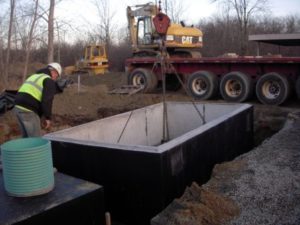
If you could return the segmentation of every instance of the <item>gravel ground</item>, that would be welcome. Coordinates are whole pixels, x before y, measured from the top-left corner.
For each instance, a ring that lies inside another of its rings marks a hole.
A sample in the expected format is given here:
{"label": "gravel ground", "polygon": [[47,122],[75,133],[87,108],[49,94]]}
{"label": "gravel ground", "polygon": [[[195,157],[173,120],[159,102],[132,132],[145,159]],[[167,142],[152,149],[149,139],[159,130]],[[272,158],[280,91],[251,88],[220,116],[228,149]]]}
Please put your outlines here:
{"label": "gravel ground", "polygon": [[[250,152],[241,156],[230,162],[223,163],[215,166],[212,176],[209,182],[200,187],[195,184],[186,190],[182,197],[173,201],[167,208],[152,220],[151,225],[210,225],[215,224],[248,225],[277,225],[279,224],[300,225],[300,137],[300,113],[290,115],[283,129],[267,140]],[[215,197],[208,200],[207,195]],[[198,213],[199,211],[208,213]]]}
{"label": "gravel ground", "polygon": [[[287,124],[286,127],[253,151],[238,158],[237,160],[241,160],[246,162],[246,167],[236,173],[240,177],[232,177],[227,183],[231,186],[236,188],[228,189],[224,194],[236,202],[240,210],[240,215],[229,224],[294,224],[300,224],[300,133],[300,118],[293,124]],[[222,184],[218,188],[221,191]]]}

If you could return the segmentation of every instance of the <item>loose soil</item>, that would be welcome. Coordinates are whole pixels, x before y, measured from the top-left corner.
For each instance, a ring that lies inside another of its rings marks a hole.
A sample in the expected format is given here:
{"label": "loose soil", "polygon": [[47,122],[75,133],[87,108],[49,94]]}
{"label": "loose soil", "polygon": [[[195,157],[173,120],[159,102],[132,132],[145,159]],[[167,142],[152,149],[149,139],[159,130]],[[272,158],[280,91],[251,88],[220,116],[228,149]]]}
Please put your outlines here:
{"label": "loose soil", "polygon": [[[90,76],[86,74],[82,75],[74,75],[67,77],[75,82],[65,89],[63,93],[56,95],[53,104],[53,123],[51,129],[43,132],[47,133],[78,125],[94,120],[103,118],[157,103],[162,102],[161,90],[158,90],[154,93],[148,94],[140,93],[132,95],[125,95],[107,94],[111,90],[126,84],[126,78],[124,73],[109,73],[99,76]],[[258,144],[266,138],[274,134],[282,127],[288,112],[299,109],[299,103],[294,99],[282,107],[273,107],[261,105],[255,100],[249,103],[255,105],[255,122],[254,126],[255,132],[255,143]],[[6,141],[20,136],[20,133],[17,122],[12,111],[0,116],[0,144]],[[168,91],[165,98],[169,101],[193,101],[193,99],[186,94],[182,88],[176,92]],[[212,102],[218,102],[223,103],[223,100],[217,99]]]}
{"label": "loose soil", "polygon": [[[108,94],[108,91],[121,86],[126,83],[126,78],[124,73],[109,73],[101,76],[75,75],[68,77],[75,82],[63,91],[63,93],[56,96],[53,105],[53,124],[50,130],[44,130],[43,133],[47,133],[63,129],[128,111],[157,103],[162,102],[161,90],[157,90],[157,92],[149,94],[140,93],[132,95],[115,95]],[[221,224],[226,221],[239,214],[238,206],[226,197],[221,196],[214,192],[203,189],[196,184],[193,184],[182,197],[177,206],[181,209],[173,220],[179,220],[184,217],[180,214],[188,214],[191,220],[179,224]],[[256,99],[249,103],[254,105],[254,118],[255,144],[258,145],[264,140],[274,134],[283,127],[285,121],[288,113],[299,110],[299,100],[293,99],[282,107],[272,106],[266,106],[259,104]],[[12,139],[20,137],[20,131],[14,114],[10,111],[3,115],[0,115],[0,144]],[[193,101],[182,89],[176,92],[167,92],[166,99],[169,101]],[[230,165],[231,170],[238,170],[243,167],[243,164],[239,163],[234,166]],[[205,102],[224,103],[223,100],[218,99]],[[215,170],[226,170],[218,166]],[[191,223],[200,220],[204,223]]]}
{"label": "loose soil", "polygon": [[300,224],[300,163],[299,165],[300,155],[299,149],[300,143],[299,137],[300,131],[300,113],[289,114],[285,127],[253,150],[238,157],[232,161],[215,165],[210,180],[205,184],[200,187],[195,184],[185,190],[184,194],[179,198],[174,200],[170,205],[151,220],[151,225],[210,225],[214,224],[239,225],[244,224],[263,225],[285,224],[296,225]]}
{"label": "loose soil", "polygon": [[180,224],[197,225],[207,225],[224,224],[239,214],[239,209],[233,201],[227,197],[225,197],[216,192],[209,190],[203,188],[199,186],[195,182],[189,187],[187,187],[183,195],[179,199],[175,199],[161,214],[153,218],[150,225],[159,225],[163,224],[170,225]]}
{"label": "loose soil", "polygon": [[[42,132],[47,133],[88,122],[94,120],[114,115],[135,109],[161,102],[162,101],[162,97],[160,93],[146,94],[141,93],[129,96],[129,95],[115,95],[108,94],[108,91],[121,86],[126,83],[124,73],[111,73],[99,76],[90,76],[85,74],[79,76],[75,75],[68,77],[75,82],[68,87],[67,87],[62,94],[56,95],[53,104],[53,109],[52,128],[49,130],[45,130]],[[0,116],[0,144],[6,141],[20,136],[20,133],[16,119],[11,111],[5,114]],[[170,101],[178,100],[179,101],[189,101],[191,98],[180,91],[176,93],[168,93],[166,99]]]}

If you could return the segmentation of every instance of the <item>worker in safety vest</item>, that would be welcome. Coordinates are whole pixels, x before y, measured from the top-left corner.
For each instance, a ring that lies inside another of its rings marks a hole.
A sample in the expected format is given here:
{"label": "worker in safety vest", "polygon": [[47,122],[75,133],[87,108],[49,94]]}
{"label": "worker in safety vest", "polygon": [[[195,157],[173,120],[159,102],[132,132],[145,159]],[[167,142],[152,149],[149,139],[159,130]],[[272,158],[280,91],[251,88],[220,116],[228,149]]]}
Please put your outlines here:
{"label": "worker in safety vest", "polygon": [[54,95],[59,92],[59,90],[55,81],[61,76],[62,69],[59,63],[54,62],[49,64],[45,68],[41,69],[34,74],[29,76],[19,89],[15,99],[15,104],[14,111],[18,119],[19,124],[22,132],[22,137],[34,137],[41,136],[41,117],[42,119],[42,125],[44,129],[49,129],[51,126],[52,104],[53,103]]}

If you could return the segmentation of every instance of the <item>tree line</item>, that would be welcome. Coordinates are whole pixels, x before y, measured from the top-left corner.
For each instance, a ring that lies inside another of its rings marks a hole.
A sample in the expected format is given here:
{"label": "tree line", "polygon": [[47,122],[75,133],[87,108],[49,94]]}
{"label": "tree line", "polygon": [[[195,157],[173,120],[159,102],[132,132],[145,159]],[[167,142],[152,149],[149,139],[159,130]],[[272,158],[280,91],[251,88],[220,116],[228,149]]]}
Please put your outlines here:
{"label": "tree line", "polygon": [[[97,10],[99,19],[93,28],[83,35],[78,36],[71,42],[62,37],[67,32],[74,32],[74,28],[70,29],[73,25],[69,22],[56,19],[55,8],[62,0],[53,0],[41,2],[43,0],[0,0],[0,7],[4,9],[0,15],[0,81],[5,86],[8,81],[18,76],[21,80],[25,79],[28,72],[32,72],[31,64],[36,63],[46,64],[53,61],[59,62],[64,66],[72,65],[83,56],[85,46],[92,43],[106,44],[111,71],[124,71],[124,60],[131,56],[131,44],[127,27],[117,27],[114,22],[115,12],[111,10],[108,0],[92,0]],[[201,19],[194,26],[200,29],[203,33],[203,47],[200,51],[203,56],[219,56],[229,52],[233,52],[239,55],[256,55],[255,44],[248,42],[248,34],[296,33],[300,33],[300,19],[296,14],[283,17],[277,17],[267,12],[267,0],[246,0],[240,1],[226,0],[215,0],[211,2],[218,2],[223,8],[221,12],[205,19]],[[288,56],[299,56],[299,48],[278,47],[264,43],[261,47],[261,54],[280,54]],[[180,17],[185,9],[182,2],[178,0],[173,0],[163,9],[170,15],[172,21],[178,23],[181,19]],[[15,69],[16,64],[21,65],[21,71]]]}

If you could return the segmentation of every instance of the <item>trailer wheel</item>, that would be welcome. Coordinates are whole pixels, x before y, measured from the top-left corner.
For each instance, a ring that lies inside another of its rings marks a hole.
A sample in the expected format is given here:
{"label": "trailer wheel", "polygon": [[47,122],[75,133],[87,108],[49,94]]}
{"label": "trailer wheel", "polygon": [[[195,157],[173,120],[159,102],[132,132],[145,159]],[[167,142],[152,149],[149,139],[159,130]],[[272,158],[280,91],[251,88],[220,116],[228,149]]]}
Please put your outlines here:
{"label": "trailer wheel", "polygon": [[262,76],[258,81],[256,87],[256,93],[257,97],[261,103],[269,105],[279,105],[285,102],[289,96],[290,92],[290,85],[286,77],[280,74],[273,72],[272,73],[268,73]]}
{"label": "trailer wheel", "polygon": [[245,74],[241,72],[231,72],[227,74],[221,79],[220,88],[220,92],[224,100],[234,102],[243,102],[250,98],[252,96],[253,92],[253,82],[251,78]]}
{"label": "trailer wheel", "polygon": [[129,74],[128,79],[128,84],[131,85],[142,85],[144,86],[143,91],[144,93],[148,93],[153,91],[157,86],[158,80],[157,82],[157,77],[149,70],[147,69],[139,68],[134,70]]}
{"label": "trailer wheel", "polygon": [[300,76],[299,76],[296,82],[295,91],[296,89],[297,96],[299,100],[300,98]]}
{"label": "trailer wheel", "polygon": [[218,83],[216,75],[210,72],[206,71],[197,71],[189,76],[187,80],[187,84],[188,90],[193,97],[204,100],[209,99],[215,96],[217,92],[218,84]]}

